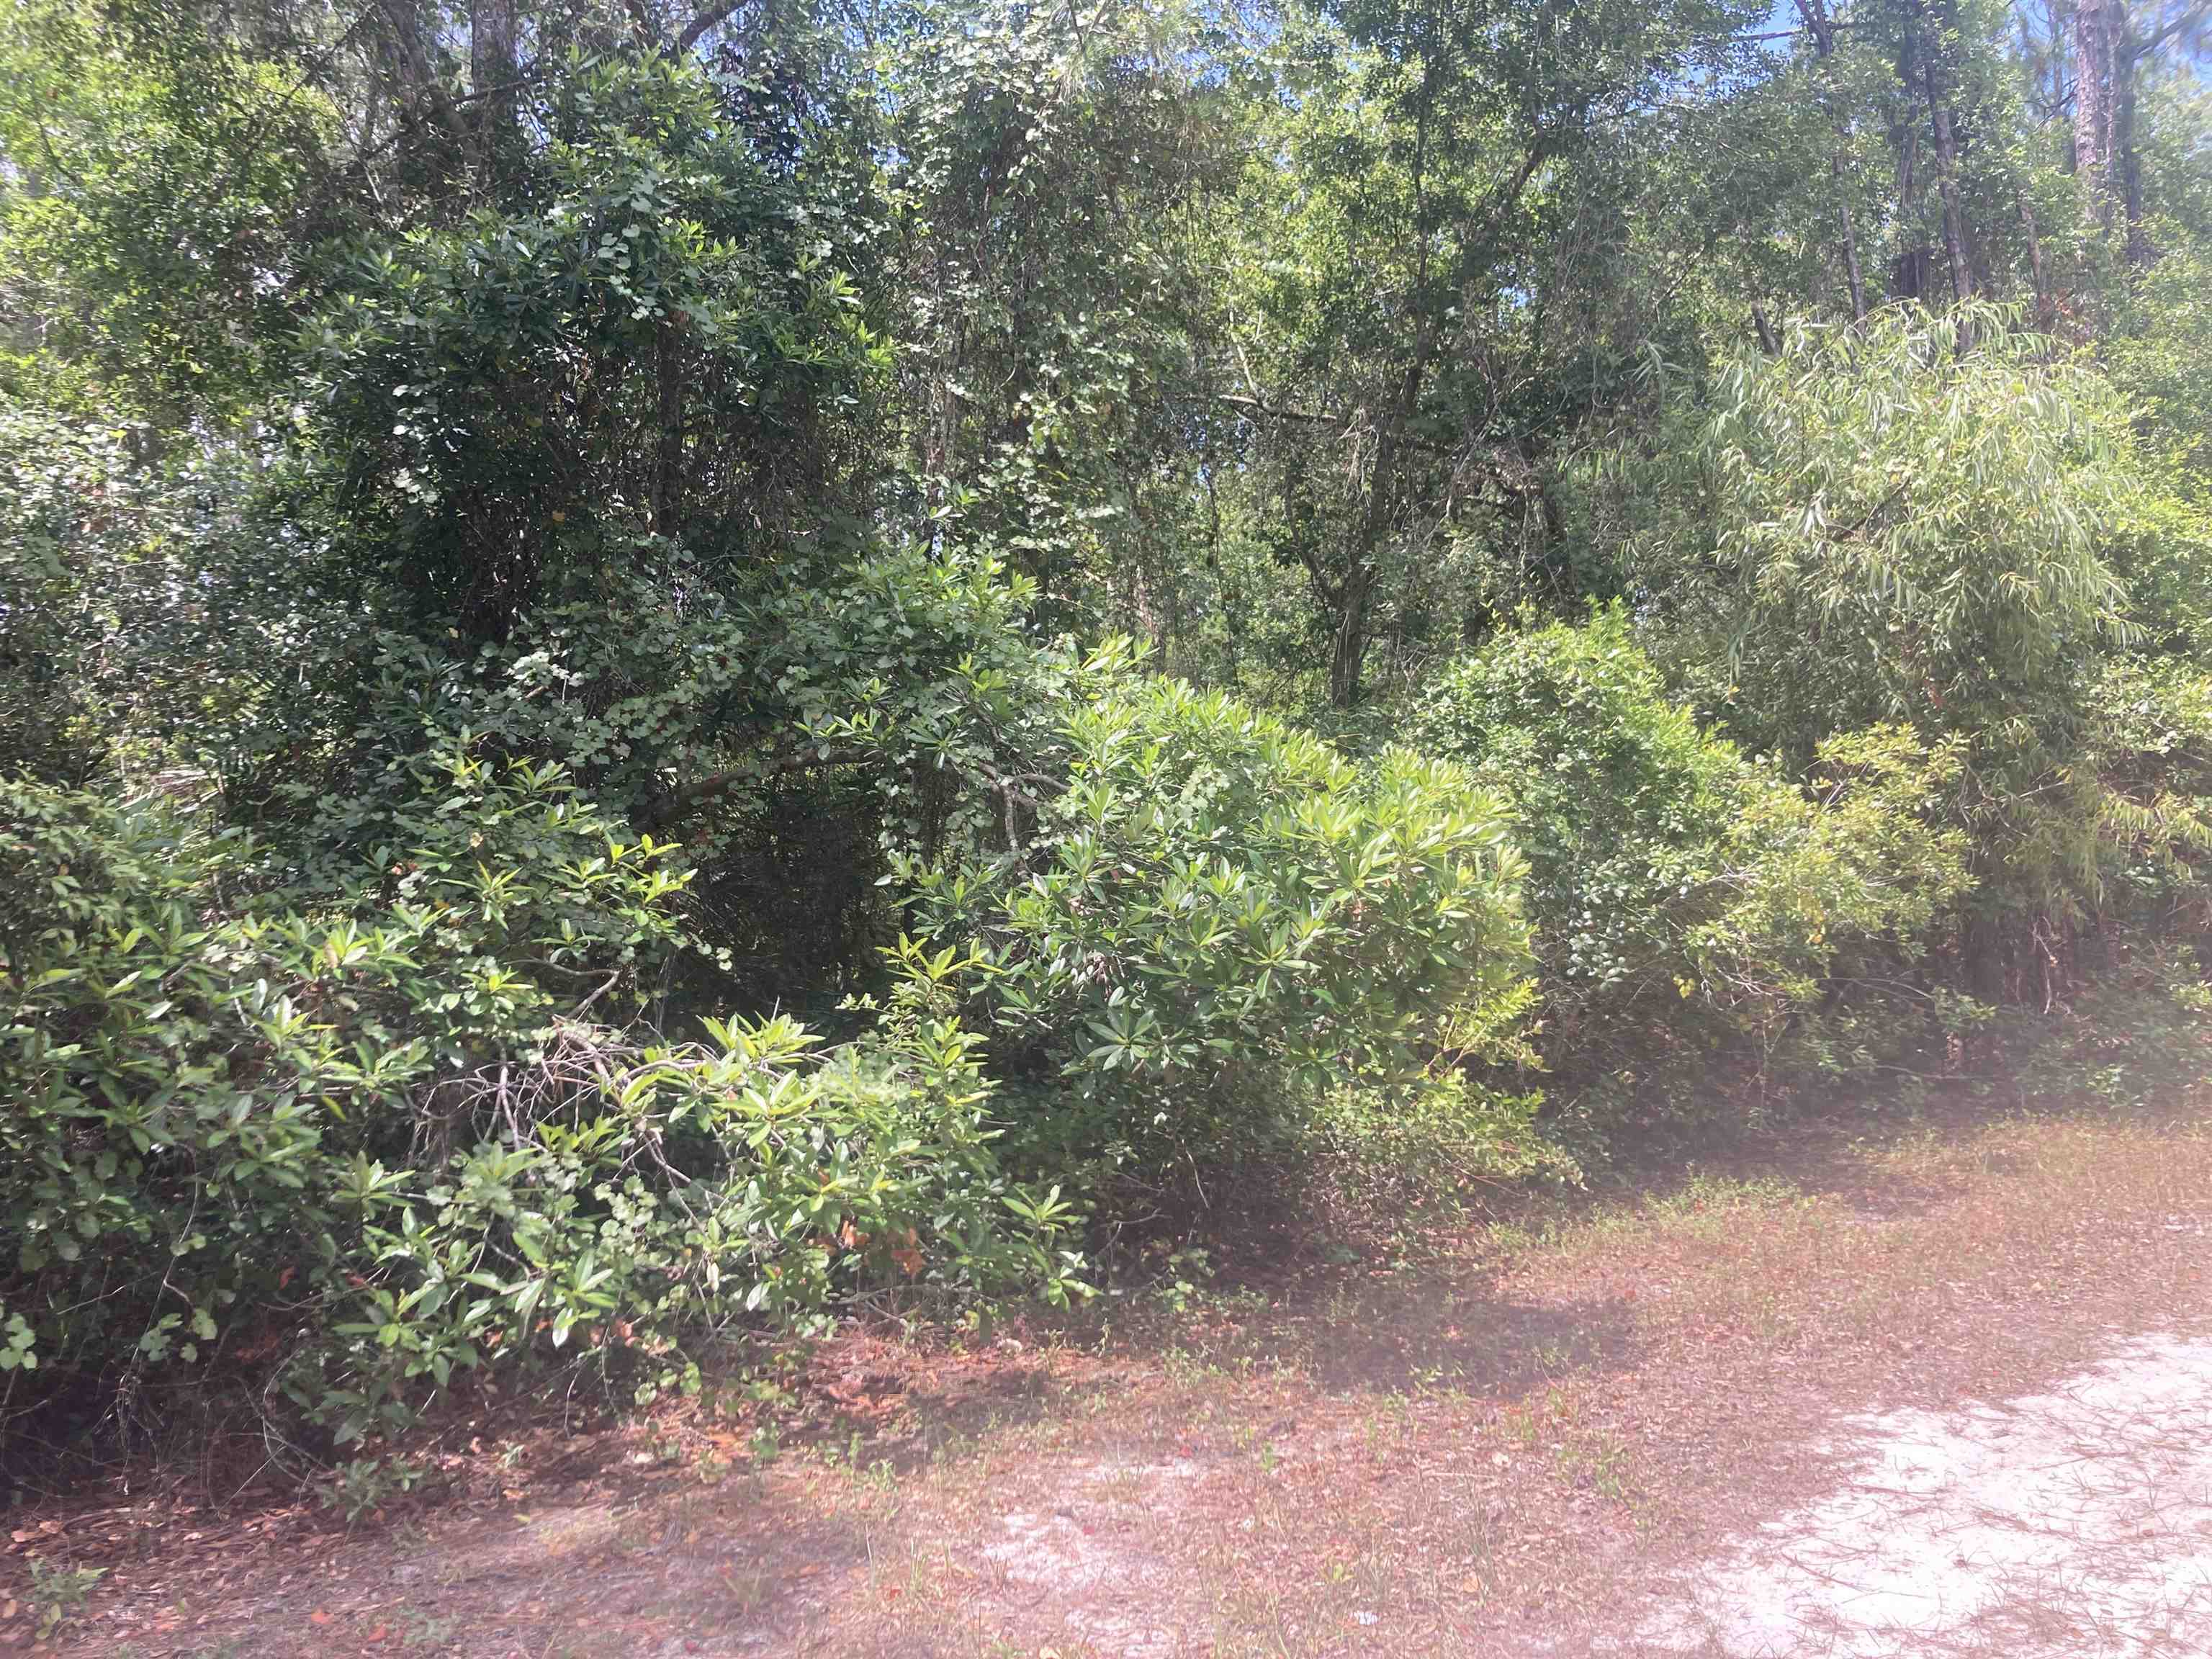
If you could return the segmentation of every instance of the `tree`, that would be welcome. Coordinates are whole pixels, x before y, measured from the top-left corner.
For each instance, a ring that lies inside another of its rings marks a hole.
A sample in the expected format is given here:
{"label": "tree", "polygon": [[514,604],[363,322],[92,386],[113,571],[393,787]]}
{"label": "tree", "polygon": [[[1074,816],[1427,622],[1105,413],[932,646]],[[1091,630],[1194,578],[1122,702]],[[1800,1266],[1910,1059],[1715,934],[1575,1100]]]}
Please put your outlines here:
{"label": "tree", "polygon": [[2139,66],[2169,43],[2199,40],[2212,19],[2212,9],[2201,0],[2158,0],[2131,11],[2126,0],[2075,0],[2071,23],[2075,97],[2073,126],[2074,164],[2093,204],[2095,220],[2106,238],[2124,228],[2128,259],[2140,266],[2151,254],[2143,222],[2143,188],[2136,134]]}
{"label": "tree", "polygon": [[[1393,572],[1425,561],[1471,497],[1531,495],[1545,416],[1519,409],[1514,349],[1547,345],[1542,249],[1581,193],[1578,174],[1616,131],[1644,118],[1668,90],[1727,65],[1737,18],[1724,3],[1558,8],[1508,3],[1466,9],[1365,3],[1291,12],[1281,46],[1283,89],[1267,146],[1289,167],[1257,166],[1244,228],[1254,282],[1232,319],[1254,459],[1276,477],[1282,532],[1328,623],[1327,696],[1340,708],[1358,701],[1380,597]],[[1297,254],[1288,266],[1261,251],[1287,236]]]}
{"label": "tree", "polygon": [[1204,246],[1212,204],[1234,179],[1237,131],[1231,90],[1208,82],[1215,43],[1193,15],[1121,6],[1030,11],[988,1],[926,9],[902,41],[892,86],[898,356],[909,501],[928,520],[930,537],[991,549],[1036,581],[1048,617],[1091,629],[1128,626],[1166,641],[1175,634],[1181,574],[1175,553],[1192,535],[1196,464],[1224,417],[1211,404],[1201,361],[1216,319]]}

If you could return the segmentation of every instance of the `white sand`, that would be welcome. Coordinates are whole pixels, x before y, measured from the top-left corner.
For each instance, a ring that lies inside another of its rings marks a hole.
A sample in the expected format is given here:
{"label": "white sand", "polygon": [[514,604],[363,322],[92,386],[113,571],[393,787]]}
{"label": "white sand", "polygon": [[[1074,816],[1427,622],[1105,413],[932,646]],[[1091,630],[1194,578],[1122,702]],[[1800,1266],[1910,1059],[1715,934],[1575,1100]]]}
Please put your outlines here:
{"label": "white sand", "polygon": [[1825,1499],[1763,1522],[1683,1583],[1678,1597],[1652,1611],[1632,1645],[1644,1650],[1747,1659],[1863,1659],[1964,1654],[2018,1659],[2118,1659],[2121,1656],[2212,1656],[2212,1342],[2153,1335],[2121,1343],[2106,1362],[2040,1395],[1942,1413],[1909,1410],[1845,1422],[1833,1449],[1847,1460],[1838,1487]]}

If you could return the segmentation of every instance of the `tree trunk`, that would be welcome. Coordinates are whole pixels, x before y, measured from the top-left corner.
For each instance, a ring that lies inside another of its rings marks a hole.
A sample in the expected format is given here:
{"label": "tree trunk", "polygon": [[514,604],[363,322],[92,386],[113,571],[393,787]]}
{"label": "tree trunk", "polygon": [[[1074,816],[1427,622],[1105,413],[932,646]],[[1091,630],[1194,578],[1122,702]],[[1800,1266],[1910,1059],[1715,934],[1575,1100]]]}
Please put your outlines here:
{"label": "tree trunk", "polygon": [[376,10],[380,21],[378,32],[403,104],[403,120],[428,112],[430,118],[450,129],[454,113],[443,83],[428,58],[423,18],[416,0],[377,0]]}
{"label": "tree trunk", "polygon": [[1771,359],[1781,356],[1782,345],[1775,329],[1763,306],[1754,302],[1752,307],[1752,314],[1756,331],[1763,353]]}
{"label": "tree trunk", "polygon": [[[1910,225],[1918,220],[1925,171],[1921,163],[1923,124],[1911,117],[1908,107],[1890,129],[1897,161],[1895,198],[1900,224]],[[1892,301],[1911,300],[1924,302],[1932,286],[1933,252],[1925,242],[1901,246],[1890,260],[1886,294]],[[1897,70],[1899,88],[1910,97],[1924,80],[1923,30],[1916,23],[1904,30],[1899,44]]]}
{"label": "tree trunk", "polygon": [[2115,82],[2123,0],[2077,0],[2072,22],[2075,86],[2074,119],[2075,170],[2086,187],[2095,221],[2108,235],[2113,228],[2119,181],[2114,170],[2117,149]]}
{"label": "tree trunk", "polygon": [[[1863,321],[1868,313],[1865,289],[1853,216],[1845,192],[1846,182],[1844,164],[1844,150],[1848,139],[1848,130],[1840,117],[1832,117],[1838,143],[1831,156],[1831,177],[1837,188],[1838,216],[1842,245],[1855,321]],[[1817,55],[1825,64],[1834,51],[1834,31],[1822,0],[1796,0],[1797,7],[1814,40]]]}
{"label": "tree trunk", "polygon": [[2050,291],[2035,216],[2025,182],[2015,186],[2030,263],[2032,281],[2035,297],[2035,319],[2039,331],[2051,333],[2056,323],[2055,306]]}
{"label": "tree trunk", "polygon": [[514,0],[471,0],[470,10],[471,94],[477,101],[475,125],[481,134],[492,142],[514,125],[518,106],[519,52]]}
{"label": "tree trunk", "polygon": [[1925,85],[1929,105],[1946,250],[1954,300],[1962,303],[1972,296],[1974,286],[1967,250],[1966,227],[1957,183],[1957,153],[1949,107],[1934,53],[1929,55],[1925,66]]}
{"label": "tree trunk", "polygon": [[[1403,433],[1419,410],[1429,355],[1434,348],[1437,319],[1424,314],[1415,328],[1413,350],[1394,402],[1379,422],[1368,497],[1340,588],[1329,672],[1329,696],[1333,706],[1349,709],[1358,698],[1377,555],[1391,527],[1396,489],[1395,477]],[[1421,102],[1417,118],[1412,175],[1415,270],[1412,303],[1416,308],[1427,305],[1428,253],[1431,230],[1425,191],[1428,132],[1439,67],[1433,49],[1422,51]],[[1434,42],[1435,15],[1431,11],[1426,40]]]}
{"label": "tree trunk", "polygon": [[1341,588],[1336,629],[1333,637],[1328,693],[1333,707],[1351,708],[1358,699],[1368,629],[1368,616],[1374,582],[1374,568],[1370,559],[1362,556],[1347,572]]}
{"label": "tree trunk", "polygon": [[[1868,312],[1865,286],[1856,236],[1853,218],[1848,202],[1839,201],[1838,205],[1846,272],[1855,321],[1864,321]],[[1842,185],[1841,156],[1832,157],[1832,176],[1837,179],[1840,194]]]}
{"label": "tree trunk", "polygon": [[2135,67],[2142,49],[2130,36],[2124,9],[2120,14],[2120,33],[2113,55],[2114,84],[2112,94],[2113,165],[2117,172],[2118,198],[2125,224],[2127,256],[2131,264],[2140,268],[2150,263],[2151,251],[2144,228],[2141,166],[2133,140],[2136,100]]}

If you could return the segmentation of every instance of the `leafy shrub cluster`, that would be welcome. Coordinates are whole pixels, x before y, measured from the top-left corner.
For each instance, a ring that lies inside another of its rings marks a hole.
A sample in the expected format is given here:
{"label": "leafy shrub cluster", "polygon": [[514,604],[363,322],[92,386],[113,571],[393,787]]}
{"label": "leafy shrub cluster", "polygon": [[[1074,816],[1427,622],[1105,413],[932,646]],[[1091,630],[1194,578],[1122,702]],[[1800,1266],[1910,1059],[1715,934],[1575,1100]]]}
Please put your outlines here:
{"label": "leafy shrub cluster", "polygon": [[273,882],[268,853],[159,799],[131,805],[28,781],[3,787],[0,1082],[9,1099],[1,1203],[14,1249],[0,1285],[11,1405],[108,1372],[129,1378],[121,1403],[163,1376],[261,1368],[343,1442],[392,1423],[454,1372],[586,1347],[610,1374],[648,1392],[685,1377],[683,1340],[750,1316],[802,1324],[859,1284],[1064,1285],[1056,1207],[1009,1184],[994,1157],[975,1042],[944,1008],[947,958],[915,960],[886,1018],[868,1040],[830,1051],[789,1018],[708,1023],[701,1043],[629,1036],[681,932],[670,904],[685,881],[663,847],[625,836],[551,768],[433,752],[355,890],[308,898]]}
{"label": "leafy shrub cluster", "polygon": [[[115,796],[22,779],[8,786],[4,991],[12,1270],[2,1279],[14,1401],[136,1401],[168,1382],[258,1374],[342,1443],[398,1425],[427,1394],[485,1366],[583,1363],[640,1394],[687,1382],[699,1340],[719,1332],[804,1329],[871,1286],[959,1297],[1079,1291],[1081,1217],[1116,1191],[1162,1187],[1297,1143],[1347,1088],[1443,1101],[1470,1127],[1496,1110],[1435,1068],[1527,1000],[1519,866],[1497,803],[1455,766],[1401,751],[1359,765],[1268,715],[1144,672],[1124,647],[974,653],[958,641],[1021,593],[924,558],[865,573],[813,627],[846,629],[826,689],[752,656],[741,669],[781,702],[786,749],[743,757],[717,791],[757,788],[792,756],[870,812],[908,927],[939,943],[892,948],[878,1016],[831,1048],[788,1018],[704,1019],[700,1041],[665,1036],[678,969],[713,975],[717,951],[694,932],[693,885],[743,831],[728,820],[683,850],[628,832],[561,766],[501,755],[555,748],[649,805],[664,787],[623,765],[622,735],[670,716],[562,695],[584,678],[550,653],[565,618],[467,653],[378,642],[375,673],[312,795],[295,784],[276,841],[225,826],[209,799]],[[787,639],[806,641],[809,611],[790,610]]]}
{"label": "leafy shrub cluster", "polygon": [[1522,873],[1498,800],[1457,766],[1397,750],[1357,765],[1318,740],[1219,693],[1130,674],[1110,653],[1080,666],[1043,751],[1051,786],[1008,796],[1007,846],[897,867],[923,927],[976,949],[997,1062],[1026,1087],[1018,1145],[1045,1167],[1107,1168],[1150,1185],[1279,1147],[1298,1127],[1299,1109],[1340,1085],[1401,1085],[1422,1074],[1461,1026],[1514,994],[1528,964],[1517,896]]}
{"label": "leafy shrub cluster", "polygon": [[2084,746],[2091,691],[2106,662],[2144,640],[2114,556],[2137,514],[2146,484],[2125,410],[2112,386],[2077,357],[2054,352],[2001,309],[1977,307],[1945,323],[1899,309],[1869,319],[1863,330],[1799,329],[1779,360],[1742,359],[1724,375],[1694,459],[1708,508],[1695,522],[1717,544],[1710,560],[1668,559],[1660,596],[1674,625],[1670,644],[1698,697],[1744,740],[1802,767],[1833,733],[1880,722],[1907,726],[1930,747],[1955,744],[1960,760],[1945,816],[1972,837],[1972,985],[1985,999],[2025,992],[2055,939],[2082,925],[2098,909],[2100,793]]}
{"label": "leafy shrub cluster", "polygon": [[1785,1042],[1807,1038],[1810,1018],[1832,1007],[1833,988],[1905,969],[1922,951],[1927,929],[1967,887],[1966,836],[1936,817],[1960,763],[1953,746],[1928,750],[1902,729],[1879,728],[1826,740],[1802,782],[1699,726],[1689,708],[1674,702],[1617,606],[1579,625],[1555,624],[1513,633],[1440,678],[1410,714],[1416,742],[1462,760],[1506,803],[1513,836],[1530,864],[1526,901],[1545,989],[1543,1049],[1554,1070],[1589,1079],[1655,1062],[1672,1051],[1696,1055],[1748,1041],[1763,1070]]}

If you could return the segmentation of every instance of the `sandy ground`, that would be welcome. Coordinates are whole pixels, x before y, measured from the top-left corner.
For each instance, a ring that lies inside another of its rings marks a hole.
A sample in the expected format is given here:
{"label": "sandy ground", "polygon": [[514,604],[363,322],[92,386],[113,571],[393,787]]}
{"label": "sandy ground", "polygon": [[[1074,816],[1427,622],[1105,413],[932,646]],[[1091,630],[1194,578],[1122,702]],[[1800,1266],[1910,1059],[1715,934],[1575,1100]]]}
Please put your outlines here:
{"label": "sandy ground", "polygon": [[1831,1494],[1763,1521],[1683,1578],[1680,1595],[1645,1620],[1637,1648],[1747,1659],[1799,1656],[1856,1659],[1961,1654],[2053,1659],[2212,1654],[2212,1342],[2153,1334],[2115,1342],[2107,1359],[2042,1393],[1942,1413],[1906,1409],[1843,1422],[1830,1449],[1846,1463]]}
{"label": "sandy ground", "polygon": [[1078,1343],[1037,1331],[959,1343],[854,1329],[812,1352],[772,1422],[737,1390],[600,1427],[544,1421],[490,1400],[413,1449],[432,1484],[353,1526],[301,1494],[231,1504],[136,1480],[15,1511],[0,1542],[0,1648],[31,1649],[40,1613],[32,1563],[100,1573],[45,1650],[111,1659],[2207,1659],[2212,1632],[2212,1104],[2179,1113],[1974,1118],[1886,1135],[1796,1132],[1771,1161],[1468,1227],[1404,1260],[1370,1260],[1141,1317]]}

